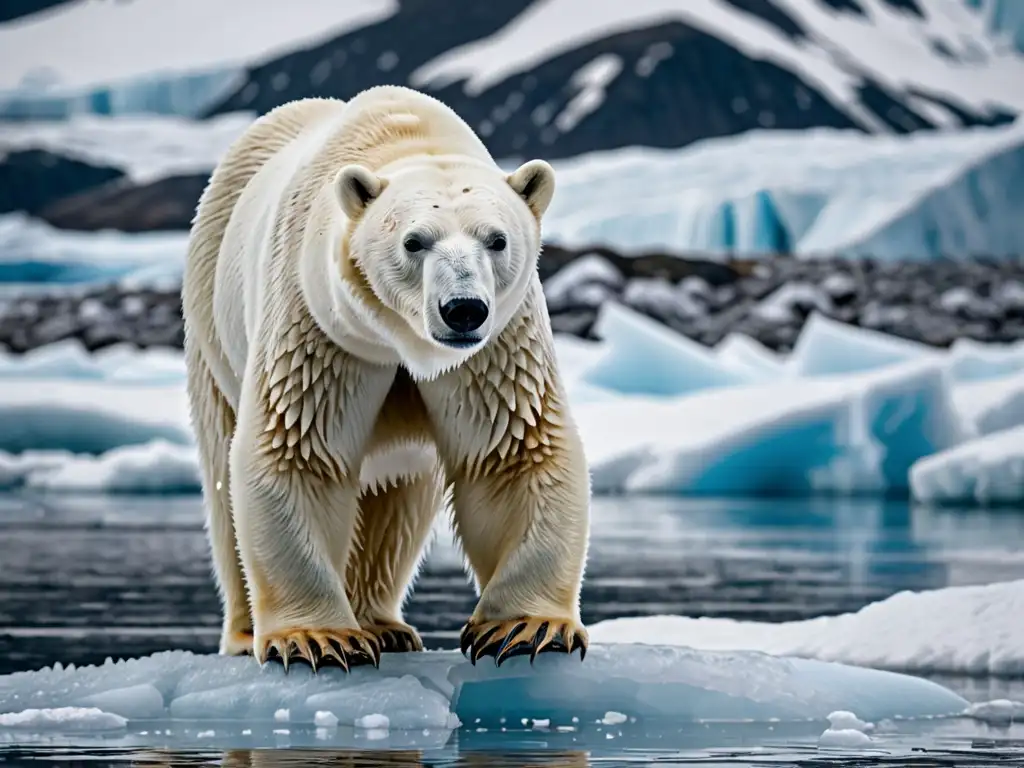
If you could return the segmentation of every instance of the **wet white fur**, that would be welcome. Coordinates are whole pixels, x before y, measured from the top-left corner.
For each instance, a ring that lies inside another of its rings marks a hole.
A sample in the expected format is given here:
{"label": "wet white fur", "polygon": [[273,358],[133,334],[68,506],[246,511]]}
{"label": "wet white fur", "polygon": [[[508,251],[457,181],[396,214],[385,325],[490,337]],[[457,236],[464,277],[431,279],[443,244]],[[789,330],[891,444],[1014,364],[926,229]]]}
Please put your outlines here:
{"label": "wet white fur", "polygon": [[[467,125],[438,101],[406,88],[380,86],[348,101],[314,99],[290,103],[260,118],[233,146],[210,179],[193,226],[183,288],[190,405],[201,456],[209,538],[225,614],[221,652],[237,652],[240,634],[253,630],[257,648],[270,635],[301,629],[344,629],[397,620],[446,488],[451,489],[454,524],[481,592],[474,620],[543,616],[579,622],[578,602],[589,533],[589,478],[579,437],[567,408],[536,268],[542,216],[554,192],[551,168],[537,160],[506,176]],[[437,301],[468,291],[483,298],[492,309],[478,346],[450,349],[432,339]],[[403,236],[426,222],[434,240],[418,272],[404,260]],[[416,412],[399,413],[402,368],[419,398]],[[509,244],[502,255],[486,250],[486,226],[499,227]]]}

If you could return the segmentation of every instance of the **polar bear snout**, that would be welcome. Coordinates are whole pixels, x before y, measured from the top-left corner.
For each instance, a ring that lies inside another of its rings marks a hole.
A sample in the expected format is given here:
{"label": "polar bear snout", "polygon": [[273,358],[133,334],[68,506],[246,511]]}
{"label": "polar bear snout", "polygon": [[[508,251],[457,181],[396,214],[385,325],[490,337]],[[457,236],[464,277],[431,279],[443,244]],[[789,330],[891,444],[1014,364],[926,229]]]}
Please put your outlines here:
{"label": "polar bear snout", "polygon": [[[434,341],[448,347],[463,349],[475,346],[482,343],[487,335],[485,326],[490,315],[489,304],[481,298],[468,296],[460,296],[438,304],[436,312],[441,324],[432,324],[431,335]],[[444,325],[439,329],[437,325]]]}
{"label": "polar bear snout", "polygon": [[489,311],[488,304],[479,298],[465,297],[460,297],[451,300],[439,306],[439,313],[445,325],[453,331],[461,335],[467,334],[477,330],[482,326],[488,317]]}
{"label": "polar bear snout", "polygon": [[433,253],[424,260],[423,290],[425,330],[430,339],[443,346],[464,349],[483,344],[493,329],[494,304],[496,296],[493,268],[479,243],[457,236],[434,246]]}

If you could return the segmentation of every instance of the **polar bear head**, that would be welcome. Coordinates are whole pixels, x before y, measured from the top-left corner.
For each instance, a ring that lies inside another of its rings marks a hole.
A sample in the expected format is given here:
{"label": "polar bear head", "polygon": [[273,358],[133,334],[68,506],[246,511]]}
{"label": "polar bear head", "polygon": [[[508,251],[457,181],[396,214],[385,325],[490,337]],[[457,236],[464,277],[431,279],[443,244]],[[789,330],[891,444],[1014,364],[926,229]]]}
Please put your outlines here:
{"label": "polar bear head", "polygon": [[364,282],[363,302],[380,303],[374,319],[388,326],[387,334],[408,365],[410,356],[431,356],[433,369],[455,358],[465,358],[486,344],[519,310],[535,271],[541,244],[541,219],[552,199],[555,183],[553,168],[542,160],[530,160],[508,175],[495,165],[469,158],[437,157],[424,161],[386,166],[376,173],[361,165],[349,165],[339,170],[334,183],[338,202],[350,222],[347,236],[350,259]]}

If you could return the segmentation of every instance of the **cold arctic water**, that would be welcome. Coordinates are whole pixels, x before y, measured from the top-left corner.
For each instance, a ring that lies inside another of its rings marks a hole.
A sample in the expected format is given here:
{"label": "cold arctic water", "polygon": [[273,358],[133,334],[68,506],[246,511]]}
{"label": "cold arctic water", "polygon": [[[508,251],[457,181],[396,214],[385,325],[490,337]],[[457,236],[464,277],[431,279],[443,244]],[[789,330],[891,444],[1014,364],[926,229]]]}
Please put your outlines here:
{"label": "cold arctic water", "polygon": [[[853,611],[896,592],[1024,578],[1024,515],[1013,511],[929,510],[894,500],[675,500],[621,497],[595,500],[593,540],[583,601],[586,624],[616,617],[661,614],[726,617],[774,622]],[[106,657],[136,657],[167,649],[216,650],[218,601],[209,574],[201,512],[197,497],[0,497],[0,675],[55,663],[102,664]],[[1001,727],[965,720],[908,723],[879,736],[870,750],[841,755],[819,750],[822,723],[688,723],[668,732],[647,733],[640,724],[584,723],[572,731],[517,724],[479,730],[469,723],[453,733],[397,749],[394,742],[375,742],[372,730],[353,735],[343,748],[326,749],[315,728],[295,725],[258,736],[240,736],[234,752],[204,747],[196,729],[166,735],[166,748],[151,749],[152,736],[136,731],[110,738],[89,734],[80,738],[52,737],[16,746],[0,732],[0,764],[147,765],[430,765],[559,766],[692,765],[995,765],[1024,761],[1024,727]],[[456,552],[441,538],[427,562],[405,613],[432,649],[454,648],[460,624],[472,609],[473,595]],[[948,677],[939,681],[969,700],[1024,699],[1023,681]]]}

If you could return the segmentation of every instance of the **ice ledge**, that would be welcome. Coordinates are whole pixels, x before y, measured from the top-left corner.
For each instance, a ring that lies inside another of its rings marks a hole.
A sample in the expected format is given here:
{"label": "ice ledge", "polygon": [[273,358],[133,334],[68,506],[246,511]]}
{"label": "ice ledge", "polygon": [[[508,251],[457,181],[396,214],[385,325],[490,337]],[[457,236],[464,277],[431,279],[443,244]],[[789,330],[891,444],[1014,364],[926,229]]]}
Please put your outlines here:
{"label": "ice ledge", "polygon": [[292,668],[287,678],[277,664],[261,669],[252,658],[229,658],[175,651],[88,668],[49,669],[0,676],[0,714],[36,708],[91,707],[135,721],[243,721],[256,724],[275,721],[275,712],[286,710],[289,723],[315,725],[317,713],[331,712],[341,726],[354,726],[367,715],[385,714],[392,730],[453,729],[461,723],[471,727],[518,727],[523,720],[549,720],[552,727],[592,722],[613,711],[638,721],[781,721],[822,720],[835,710],[852,710],[867,720],[953,716],[963,712],[968,702],[937,684],[911,676],[820,661],[770,656],[755,652],[713,652],[674,647],[639,645],[594,645],[582,664],[578,656],[542,655],[531,669],[528,659],[514,658],[498,669],[488,659],[473,666],[456,651],[384,656],[380,670],[360,667],[348,675],[330,668],[314,676],[306,667]]}

